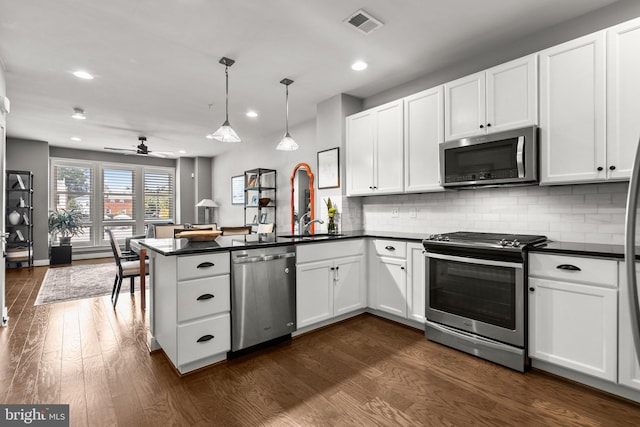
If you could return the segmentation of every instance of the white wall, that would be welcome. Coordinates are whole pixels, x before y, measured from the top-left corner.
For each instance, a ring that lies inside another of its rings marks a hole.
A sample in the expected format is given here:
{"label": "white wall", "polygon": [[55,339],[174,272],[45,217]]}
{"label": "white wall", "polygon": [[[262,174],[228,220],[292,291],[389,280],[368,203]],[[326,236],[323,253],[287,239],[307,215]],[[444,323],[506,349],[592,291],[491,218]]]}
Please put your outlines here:
{"label": "white wall", "polygon": [[[293,127],[289,129],[291,135],[300,146],[298,150],[292,152],[278,151],[274,149],[284,134],[284,122],[283,131],[255,141],[244,141],[232,147],[224,153],[213,158],[212,166],[213,188],[213,198],[222,207],[214,209],[214,217],[219,226],[237,226],[244,225],[244,211],[242,205],[231,205],[231,177],[243,174],[245,170],[257,168],[277,169],[277,231],[281,233],[290,231],[290,177],[296,164],[303,162],[308,163],[315,174],[316,154],[316,131],[314,119]],[[250,217],[248,221],[252,220],[253,211]]]}

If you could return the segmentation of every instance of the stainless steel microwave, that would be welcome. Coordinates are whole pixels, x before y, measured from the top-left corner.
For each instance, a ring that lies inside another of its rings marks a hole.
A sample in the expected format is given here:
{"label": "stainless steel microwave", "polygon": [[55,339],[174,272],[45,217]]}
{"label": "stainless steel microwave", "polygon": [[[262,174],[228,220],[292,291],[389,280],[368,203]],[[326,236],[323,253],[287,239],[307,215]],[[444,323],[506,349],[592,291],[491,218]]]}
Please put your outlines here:
{"label": "stainless steel microwave", "polygon": [[532,126],[518,129],[450,141],[440,144],[440,163],[441,185],[446,187],[536,183],[538,179],[538,153],[537,126]]}

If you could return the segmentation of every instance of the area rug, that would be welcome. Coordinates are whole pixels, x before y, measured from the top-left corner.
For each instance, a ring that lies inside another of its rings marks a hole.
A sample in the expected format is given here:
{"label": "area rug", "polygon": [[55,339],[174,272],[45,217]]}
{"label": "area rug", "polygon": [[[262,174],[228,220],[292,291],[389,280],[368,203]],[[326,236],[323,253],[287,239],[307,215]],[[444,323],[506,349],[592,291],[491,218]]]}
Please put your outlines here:
{"label": "area rug", "polygon": [[[108,295],[112,292],[117,266],[113,263],[104,263],[100,264],[82,264],[65,267],[49,268],[46,274],[34,305],[41,305]],[[122,282],[121,292],[130,292],[130,279],[126,278]],[[135,289],[139,291],[139,278],[135,278]]]}

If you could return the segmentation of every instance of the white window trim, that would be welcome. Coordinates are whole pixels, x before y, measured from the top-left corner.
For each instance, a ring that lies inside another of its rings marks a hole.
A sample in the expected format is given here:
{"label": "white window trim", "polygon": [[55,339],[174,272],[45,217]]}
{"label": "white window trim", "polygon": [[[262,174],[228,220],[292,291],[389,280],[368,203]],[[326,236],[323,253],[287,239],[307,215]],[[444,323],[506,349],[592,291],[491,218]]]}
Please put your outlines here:
{"label": "white window trim", "polygon": [[161,221],[171,220],[175,222],[177,189],[176,176],[176,169],[173,167],[151,166],[89,160],[84,161],[57,157],[51,157],[50,164],[49,209],[52,209],[55,198],[55,166],[87,167],[92,169],[93,180],[92,185],[93,194],[91,195],[92,205],[92,235],[89,242],[78,242],[73,244],[87,248],[108,246],[109,242],[103,239],[103,232],[104,224],[103,217],[104,213],[103,182],[103,173],[104,169],[134,170],[134,184],[133,207],[139,207],[135,211],[135,218],[131,221],[119,222],[118,225],[133,225],[133,235],[144,233],[146,223],[151,223],[159,221],[145,221],[144,196],[144,172],[170,173],[173,184],[171,206],[173,214],[173,218]]}

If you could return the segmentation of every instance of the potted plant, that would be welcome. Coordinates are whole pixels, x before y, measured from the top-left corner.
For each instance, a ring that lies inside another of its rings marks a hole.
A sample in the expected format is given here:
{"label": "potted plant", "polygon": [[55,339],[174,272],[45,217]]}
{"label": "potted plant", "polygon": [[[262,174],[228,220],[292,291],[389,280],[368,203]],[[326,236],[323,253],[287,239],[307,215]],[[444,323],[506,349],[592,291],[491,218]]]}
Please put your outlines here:
{"label": "potted plant", "polygon": [[79,208],[74,208],[68,209],[61,208],[52,211],[48,218],[48,226],[49,232],[54,239],[59,234],[60,246],[70,246],[71,237],[77,236],[84,233],[83,226],[82,213]]}

